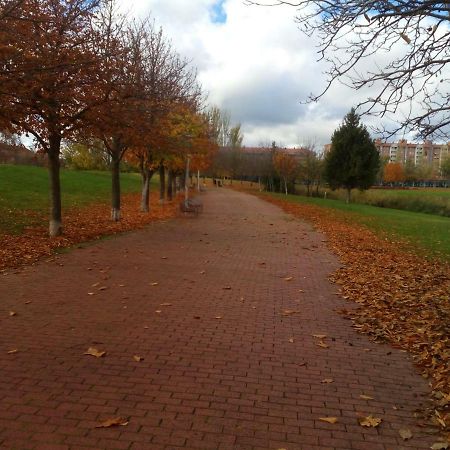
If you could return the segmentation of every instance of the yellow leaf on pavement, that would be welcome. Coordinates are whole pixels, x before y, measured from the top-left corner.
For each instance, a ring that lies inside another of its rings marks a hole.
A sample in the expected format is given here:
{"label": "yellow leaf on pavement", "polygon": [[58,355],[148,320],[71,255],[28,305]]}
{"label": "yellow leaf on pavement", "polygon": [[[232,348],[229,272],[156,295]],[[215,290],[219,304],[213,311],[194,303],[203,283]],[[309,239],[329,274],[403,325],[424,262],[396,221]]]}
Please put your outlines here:
{"label": "yellow leaf on pavement", "polygon": [[363,395],[358,396],[362,399],[367,400],[373,400],[374,398],[370,396],[362,394]]}
{"label": "yellow leaf on pavement", "polygon": [[105,354],[106,356],[106,351],[100,351],[97,349],[93,347],[89,347],[87,351],[83,354],[93,356],[99,358],[104,356]]}
{"label": "yellow leaf on pavement", "polygon": [[405,440],[405,441],[412,438],[413,434],[412,433],[409,429],[401,429],[400,428],[399,433],[403,440]]}
{"label": "yellow leaf on pavement", "polygon": [[320,418],[319,419],[319,420],[332,424],[336,423],[339,420],[335,417],[322,417]]}
{"label": "yellow leaf on pavement", "polygon": [[380,425],[383,419],[374,417],[371,415],[370,415],[366,417],[362,417],[358,419],[359,424],[364,427],[376,427]]}

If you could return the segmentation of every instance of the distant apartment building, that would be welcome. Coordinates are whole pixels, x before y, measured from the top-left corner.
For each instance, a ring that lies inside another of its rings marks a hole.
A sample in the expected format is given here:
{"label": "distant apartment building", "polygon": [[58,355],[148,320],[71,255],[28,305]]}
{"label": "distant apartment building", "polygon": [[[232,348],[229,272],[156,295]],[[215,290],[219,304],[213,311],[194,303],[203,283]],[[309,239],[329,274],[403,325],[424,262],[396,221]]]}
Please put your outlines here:
{"label": "distant apartment building", "polygon": [[[423,143],[409,143],[404,139],[397,142],[384,142],[380,139],[376,139],[375,144],[380,156],[390,162],[397,162],[404,165],[408,162],[412,162],[416,166],[424,164],[432,167],[434,172],[438,173],[444,160],[450,156],[450,142],[446,144],[437,144],[427,140]],[[331,144],[324,145],[324,153],[330,152]]]}

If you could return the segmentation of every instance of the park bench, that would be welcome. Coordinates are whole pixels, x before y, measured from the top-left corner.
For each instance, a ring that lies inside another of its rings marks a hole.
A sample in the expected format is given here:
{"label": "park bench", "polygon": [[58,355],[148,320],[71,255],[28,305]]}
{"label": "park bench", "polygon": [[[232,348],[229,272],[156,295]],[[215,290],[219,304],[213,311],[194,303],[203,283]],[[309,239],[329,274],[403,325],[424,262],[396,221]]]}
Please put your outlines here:
{"label": "park bench", "polygon": [[203,205],[201,201],[199,199],[195,198],[190,198],[192,199],[187,199],[182,201],[180,204],[180,211],[186,213],[191,213],[198,214],[198,213],[203,211]]}

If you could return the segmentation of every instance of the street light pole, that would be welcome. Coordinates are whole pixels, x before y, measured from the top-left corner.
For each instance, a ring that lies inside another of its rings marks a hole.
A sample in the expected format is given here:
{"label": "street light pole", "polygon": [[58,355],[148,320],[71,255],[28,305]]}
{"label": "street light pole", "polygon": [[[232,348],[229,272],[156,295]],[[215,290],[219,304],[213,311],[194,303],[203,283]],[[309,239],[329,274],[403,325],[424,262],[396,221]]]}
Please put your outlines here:
{"label": "street light pole", "polygon": [[186,161],[185,178],[185,201],[187,201],[189,197],[189,186],[188,188],[189,174],[190,156],[188,153]]}

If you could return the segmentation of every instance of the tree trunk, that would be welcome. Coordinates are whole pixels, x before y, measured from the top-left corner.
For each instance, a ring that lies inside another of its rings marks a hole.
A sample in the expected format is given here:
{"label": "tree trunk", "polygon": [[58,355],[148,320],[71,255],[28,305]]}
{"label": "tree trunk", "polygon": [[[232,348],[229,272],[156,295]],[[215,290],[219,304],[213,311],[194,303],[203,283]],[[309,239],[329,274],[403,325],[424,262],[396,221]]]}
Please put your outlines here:
{"label": "tree trunk", "polygon": [[310,189],[310,184],[311,183],[307,182],[307,197],[310,197],[311,196]]}
{"label": "tree trunk", "polygon": [[140,208],[141,212],[150,212],[150,182],[153,175],[154,171],[144,167],[141,171],[142,181],[141,207]]}
{"label": "tree trunk", "polygon": [[160,199],[159,201],[161,204],[164,203],[165,197],[166,184],[165,179],[165,168],[162,160],[161,163],[159,167],[160,185]]}
{"label": "tree trunk", "polygon": [[288,195],[287,182],[285,178],[284,182],[285,188],[285,195]]}
{"label": "tree trunk", "polygon": [[49,233],[50,237],[60,236],[62,232],[61,195],[60,176],[60,161],[59,157],[61,140],[60,136],[55,136],[50,138],[50,147],[48,153],[48,166],[50,194],[50,210]]}
{"label": "tree trunk", "polygon": [[178,191],[177,184],[177,176],[175,175],[173,175],[173,179],[172,180],[173,186],[172,190],[174,195],[177,195]]}
{"label": "tree trunk", "polygon": [[111,208],[111,219],[116,222],[120,220],[121,216],[121,199],[120,176],[120,153],[114,152],[112,158],[111,165],[112,185]]}
{"label": "tree trunk", "polygon": [[346,201],[346,202],[348,205],[351,201],[351,188],[347,188]]}
{"label": "tree trunk", "polygon": [[167,199],[170,201],[174,200],[173,199],[173,172],[170,168],[168,171],[167,190]]}

